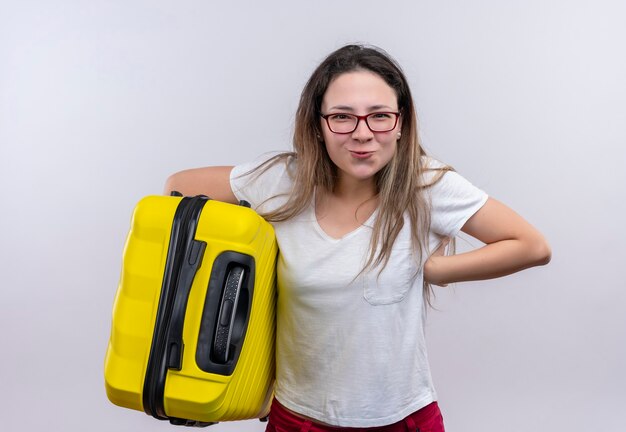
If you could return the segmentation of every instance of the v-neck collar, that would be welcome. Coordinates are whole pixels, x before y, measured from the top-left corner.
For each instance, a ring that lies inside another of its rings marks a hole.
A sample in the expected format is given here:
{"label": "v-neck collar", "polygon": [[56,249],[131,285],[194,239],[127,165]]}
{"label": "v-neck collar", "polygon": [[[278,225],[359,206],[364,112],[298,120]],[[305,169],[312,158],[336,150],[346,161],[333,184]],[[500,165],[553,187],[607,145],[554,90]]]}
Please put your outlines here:
{"label": "v-neck collar", "polygon": [[374,220],[378,213],[378,207],[375,209],[365,222],[357,227],[353,230],[348,232],[340,237],[334,237],[328,234],[321,226],[317,218],[316,209],[316,192],[315,192],[311,203],[309,207],[309,211],[311,212],[311,217],[315,229],[322,238],[329,242],[333,243],[337,243],[347,239],[356,235],[361,231],[366,228],[372,228]]}

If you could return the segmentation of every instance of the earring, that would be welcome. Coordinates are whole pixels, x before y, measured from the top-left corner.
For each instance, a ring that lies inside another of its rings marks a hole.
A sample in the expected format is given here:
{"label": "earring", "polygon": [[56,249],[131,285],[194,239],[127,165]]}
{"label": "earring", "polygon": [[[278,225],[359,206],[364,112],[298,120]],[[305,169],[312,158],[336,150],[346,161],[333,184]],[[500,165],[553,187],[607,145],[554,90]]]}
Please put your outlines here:
{"label": "earring", "polygon": [[398,132],[397,134],[397,138],[400,139],[401,137],[401,132]]}

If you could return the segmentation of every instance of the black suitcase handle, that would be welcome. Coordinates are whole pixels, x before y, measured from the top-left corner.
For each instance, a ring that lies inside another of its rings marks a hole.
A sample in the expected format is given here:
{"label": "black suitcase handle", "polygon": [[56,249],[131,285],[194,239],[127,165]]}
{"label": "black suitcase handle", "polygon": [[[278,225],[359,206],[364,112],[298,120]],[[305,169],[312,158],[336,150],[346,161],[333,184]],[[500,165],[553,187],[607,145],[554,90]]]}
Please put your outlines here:
{"label": "black suitcase handle", "polygon": [[239,321],[247,319],[245,312],[241,308],[245,306],[243,300],[240,308],[240,295],[245,274],[245,269],[240,266],[235,266],[230,269],[224,285],[224,291],[222,297],[219,313],[214,334],[213,352],[215,362],[222,364],[226,364],[229,358],[230,348],[233,341],[233,331],[240,322],[236,322],[237,317]]}
{"label": "black suitcase handle", "polygon": [[233,251],[224,251],[214,261],[206,296],[198,338],[196,357],[196,362],[199,368],[203,371],[227,376],[232,374],[242,348],[251,312],[251,305],[254,292],[255,262],[252,256]]}

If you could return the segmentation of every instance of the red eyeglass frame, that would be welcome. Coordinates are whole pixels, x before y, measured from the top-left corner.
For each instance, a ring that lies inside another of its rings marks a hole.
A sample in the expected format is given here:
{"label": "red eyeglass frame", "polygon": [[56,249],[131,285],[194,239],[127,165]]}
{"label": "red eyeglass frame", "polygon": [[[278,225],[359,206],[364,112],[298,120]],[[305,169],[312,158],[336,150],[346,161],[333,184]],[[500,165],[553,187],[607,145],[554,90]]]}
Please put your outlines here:
{"label": "red eyeglass frame", "polygon": [[[360,121],[363,120],[367,126],[369,130],[373,133],[384,133],[392,131],[397,125],[401,112],[375,112],[365,115],[358,115],[350,113],[343,113],[335,113],[325,114],[319,113],[321,117],[325,120],[329,129],[332,133],[339,134],[350,134],[354,132],[358,127]],[[358,118],[353,130],[348,132],[337,132],[333,131],[327,118],[334,115],[345,115]],[[384,131],[374,131],[370,126],[367,120],[367,118],[373,115],[377,115],[378,114],[391,114],[395,115],[395,120],[394,124],[392,128]]]}

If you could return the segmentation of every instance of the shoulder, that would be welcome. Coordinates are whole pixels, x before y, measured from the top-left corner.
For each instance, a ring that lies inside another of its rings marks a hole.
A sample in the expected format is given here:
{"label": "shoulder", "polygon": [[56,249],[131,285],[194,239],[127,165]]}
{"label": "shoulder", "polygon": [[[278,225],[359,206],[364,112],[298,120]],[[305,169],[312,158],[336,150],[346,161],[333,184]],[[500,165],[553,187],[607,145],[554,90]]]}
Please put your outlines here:
{"label": "shoulder", "polygon": [[438,169],[440,168],[447,167],[449,166],[431,156],[425,155],[424,155],[420,157],[420,163],[423,168],[423,169],[428,170]]}
{"label": "shoulder", "polygon": [[428,188],[434,185],[444,178],[445,173],[455,173],[454,169],[450,166],[430,156],[420,156],[421,178],[421,185],[426,188]]}
{"label": "shoulder", "polygon": [[433,201],[433,202],[458,205],[466,201],[484,201],[486,196],[485,192],[459,173],[455,171],[453,167],[431,157],[422,156],[422,188],[426,191]]}
{"label": "shoulder", "polygon": [[[292,190],[295,171],[295,155],[288,153],[275,153],[264,155],[253,161],[235,166],[232,170],[230,176],[230,181],[233,192],[238,199],[244,199],[252,204],[253,208],[263,212],[271,211],[283,203],[284,197],[288,196]],[[265,204],[261,209],[261,204]]]}
{"label": "shoulder", "polygon": [[294,153],[284,152],[279,153],[274,152],[270,153],[266,153],[251,161],[237,165],[233,169],[231,173],[231,179],[235,180],[240,178],[247,179],[256,179],[260,176],[269,176],[273,177],[286,175],[292,177],[295,172],[296,162],[296,157]]}

